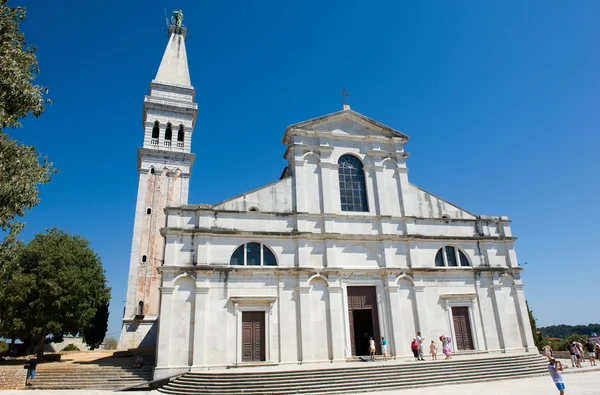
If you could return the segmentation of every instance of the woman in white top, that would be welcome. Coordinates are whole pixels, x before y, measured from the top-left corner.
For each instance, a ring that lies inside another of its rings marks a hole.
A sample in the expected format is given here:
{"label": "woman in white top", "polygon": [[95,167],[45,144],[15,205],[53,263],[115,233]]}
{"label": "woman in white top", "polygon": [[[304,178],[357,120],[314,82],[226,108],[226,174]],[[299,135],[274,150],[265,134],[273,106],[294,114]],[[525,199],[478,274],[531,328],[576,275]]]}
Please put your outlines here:
{"label": "woman in white top", "polygon": [[370,359],[371,361],[375,361],[375,358],[376,348],[374,339],[371,337],[370,336],[369,345]]}

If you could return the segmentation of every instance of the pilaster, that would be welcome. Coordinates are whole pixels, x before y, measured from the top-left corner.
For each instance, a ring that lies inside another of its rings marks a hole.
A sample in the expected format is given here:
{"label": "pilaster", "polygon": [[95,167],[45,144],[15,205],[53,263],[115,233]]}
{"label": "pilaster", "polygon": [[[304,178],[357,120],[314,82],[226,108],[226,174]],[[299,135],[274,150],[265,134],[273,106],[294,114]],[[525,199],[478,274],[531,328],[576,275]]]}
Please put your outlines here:
{"label": "pilaster", "polygon": [[205,368],[207,364],[206,357],[206,338],[207,334],[206,327],[208,315],[208,301],[210,289],[209,287],[195,287],[195,307],[193,320],[194,322],[193,358],[193,364],[192,369],[201,369]]}
{"label": "pilaster", "polygon": [[343,290],[342,287],[331,286],[328,288],[330,301],[330,307],[329,311],[330,317],[330,327],[332,343],[331,345],[332,349],[332,356],[334,361],[340,361],[345,359],[345,345],[344,332],[343,301],[342,294]]}

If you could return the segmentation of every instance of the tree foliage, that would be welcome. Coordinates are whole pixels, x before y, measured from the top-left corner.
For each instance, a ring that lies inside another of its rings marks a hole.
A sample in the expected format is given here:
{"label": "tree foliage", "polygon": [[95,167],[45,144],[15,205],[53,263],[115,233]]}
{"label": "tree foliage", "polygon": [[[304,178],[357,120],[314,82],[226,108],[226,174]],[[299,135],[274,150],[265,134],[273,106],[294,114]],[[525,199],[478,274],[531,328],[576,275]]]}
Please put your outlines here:
{"label": "tree foliage", "polygon": [[70,343],[61,350],[64,351],[80,351],[79,347],[71,343]]}
{"label": "tree foliage", "polygon": [[0,0],[0,128],[20,126],[20,119],[25,117],[30,113],[37,117],[43,113],[45,107],[50,101],[46,96],[48,89],[33,83],[40,71],[35,53],[36,47],[27,43],[23,34],[19,29],[19,23],[27,18],[25,8],[21,7],[12,8],[6,5],[7,0]]}
{"label": "tree foliage", "polygon": [[589,336],[583,335],[575,334],[566,338],[556,341],[550,341],[553,351],[567,351],[569,345],[573,342],[578,342],[584,344],[587,340]]}
{"label": "tree foliage", "polygon": [[106,280],[99,256],[89,246],[87,240],[78,236],[72,236],[59,229],[52,229],[43,234],[39,234],[26,245],[20,247],[17,257],[7,267],[0,288],[7,287],[0,310],[3,319],[0,336],[18,338],[38,345],[38,358],[42,358],[44,341],[49,334],[58,339],[65,334],[77,335],[89,327],[99,307],[109,302],[110,290],[106,285]]}
{"label": "tree foliage", "polygon": [[547,345],[546,344],[542,333],[537,333],[539,332],[536,325],[536,320],[531,309],[529,307],[528,302],[526,302],[532,334],[534,339],[534,342],[538,350],[542,350],[543,346]]}
{"label": "tree foliage", "polygon": [[6,353],[9,350],[9,346],[7,342],[3,340],[0,340],[0,354]]}
{"label": "tree foliage", "polygon": [[113,350],[117,349],[118,343],[117,339],[114,337],[108,337],[105,341],[105,349],[108,350]]}
{"label": "tree foliage", "polygon": [[35,206],[39,201],[39,185],[49,182],[52,175],[57,172],[45,156],[40,163],[40,154],[36,153],[34,147],[26,146],[11,139],[5,133],[0,133],[0,227],[4,232],[8,229],[20,229],[12,225],[11,221],[17,216],[23,216],[26,210]]}
{"label": "tree foliage", "polygon": [[559,338],[563,339],[575,334],[591,336],[593,332],[600,335],[600,324],[590,324],[586,325],[556,325],[540,328],[544,336],[555,338]]}
{"label": "tree foliage", "polygon": [[83,331],[83,335],[85,343],[89,346],[91,350],[98,348],[103,342],[108,328],[109,310],[109,303],[107,302],[101,305],[97,308],[96,313],[91,322],[89,326]]}

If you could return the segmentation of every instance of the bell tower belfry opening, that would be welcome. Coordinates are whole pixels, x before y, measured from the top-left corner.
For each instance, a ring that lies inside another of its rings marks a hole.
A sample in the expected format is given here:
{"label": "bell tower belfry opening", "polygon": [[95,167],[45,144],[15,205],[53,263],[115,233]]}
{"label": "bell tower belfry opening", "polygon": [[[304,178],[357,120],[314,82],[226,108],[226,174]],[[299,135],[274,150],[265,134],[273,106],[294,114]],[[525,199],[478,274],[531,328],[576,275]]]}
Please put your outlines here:
{"label": "bell tower belfry opening", "polygon": [[164,210],[167,206],[188,204],[189,180],[195,155],[191,153],[191,141],[199,106],[194,102],[195,90],[190,80],[185,43],[187,29],[182,25],[183,13],[176,11],[169,27],[169,39],[155,79],[150,82],[148,95],[144,97],[142,123],[144,134],[142,147],[138,149],[138,186],[130,262],[127,296],[120,339],[118,348],[131,348],[154,345],[156,341],[156,323],[159,313],[159,290],[161,278],[158,269],[163,263],[164,240],[160,232],[166,221]]}

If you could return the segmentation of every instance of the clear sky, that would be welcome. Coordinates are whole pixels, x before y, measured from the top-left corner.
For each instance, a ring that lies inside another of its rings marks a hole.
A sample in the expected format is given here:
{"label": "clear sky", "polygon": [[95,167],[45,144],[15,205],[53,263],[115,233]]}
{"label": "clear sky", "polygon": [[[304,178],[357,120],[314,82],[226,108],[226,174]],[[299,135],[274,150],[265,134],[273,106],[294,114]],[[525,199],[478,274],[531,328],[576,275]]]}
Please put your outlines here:
{"label": "clear sky", "polygon": [[159,65],[166,43],[164,10],[183,9],[191,37],[186,42],[192,82],[197,91],[199,111],[191,150],[197,154],[191,180],[190,203],[214,203],[277,180],[285,164],[281,139],[287,125],[342,109],[339,91],[345,84],[353,109],[409,135],[409,181],[477,214],[510,216],[520,263],[527,263],[524,275],[526,296],[541,325],[599,322],[596,306],[600,270],[599,159],[600,91],[600,1],[525,1],[255,1],[104,1],[100,2],[11,0],[10,5],[26,5],[29,19],[21,25],[29,42],[37,45],[41,72],[38,82],[49,87],[54,104],[39,118],[26,118],[23,129],[8,132],[49,157],[61,171],[52,182],[41,189],[41,203],[26,216],[25,240],[53,225],[87,238],[102,259],[112,291],[109,335],[118,335],[125,299],[137,185],[136,150],[142,142],[142,101]]}

